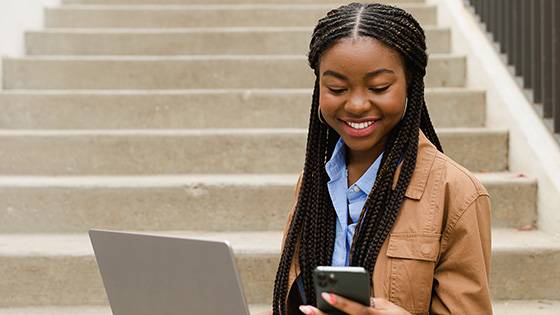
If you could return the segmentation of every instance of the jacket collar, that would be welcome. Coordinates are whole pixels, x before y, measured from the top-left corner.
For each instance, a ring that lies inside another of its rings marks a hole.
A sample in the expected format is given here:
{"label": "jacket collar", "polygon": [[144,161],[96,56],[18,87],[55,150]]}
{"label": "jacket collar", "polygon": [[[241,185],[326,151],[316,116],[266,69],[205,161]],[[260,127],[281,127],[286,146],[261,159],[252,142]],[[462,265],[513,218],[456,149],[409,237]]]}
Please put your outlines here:
{"label": "jacket collar", "polygon": [[[405,196],[411,199],[417,200],[421,199],[426,186],[426,184],[438,150],[427,138],[421,130],[419,130],[419,140],[417,157],[415,169],[414,171],[408,187],[405,193]],[[393,189],[395,189],[402,166],[402,161],[396,169],[393,181]]]}

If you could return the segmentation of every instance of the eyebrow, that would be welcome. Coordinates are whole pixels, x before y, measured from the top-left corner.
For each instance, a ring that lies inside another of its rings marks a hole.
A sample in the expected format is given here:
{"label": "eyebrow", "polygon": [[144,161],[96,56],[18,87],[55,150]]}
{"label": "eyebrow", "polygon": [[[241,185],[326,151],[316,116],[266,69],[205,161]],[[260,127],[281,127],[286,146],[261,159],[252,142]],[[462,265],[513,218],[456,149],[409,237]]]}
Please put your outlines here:
{"label": "eyebrow", "polygon": [[[382,73],[389,73],[394,74],[394,71],[385,68],[381,68],[374,71],[366,73],[365,78],[370,78]],[[333,76],[344,81],[348,81],[348,78],[342,74],[339,73],[331,70],[326,70],[323,74],[323,76]]]}

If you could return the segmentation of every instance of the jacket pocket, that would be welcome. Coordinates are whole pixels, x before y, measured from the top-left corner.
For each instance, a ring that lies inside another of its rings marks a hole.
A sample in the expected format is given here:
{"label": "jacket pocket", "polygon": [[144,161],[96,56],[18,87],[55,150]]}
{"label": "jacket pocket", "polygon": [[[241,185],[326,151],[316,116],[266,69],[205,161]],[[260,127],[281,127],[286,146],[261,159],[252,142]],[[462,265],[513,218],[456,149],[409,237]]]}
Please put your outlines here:
{"label": "jacket pocket", "polygon": [[389,236],[389,242],[387,252],[391,267],[389,299],[394,303],[399,305],[414,314],[428,314],[429,310],[435,265],[438,258],[440,245],[441,234],[409,233],[394,233]]}

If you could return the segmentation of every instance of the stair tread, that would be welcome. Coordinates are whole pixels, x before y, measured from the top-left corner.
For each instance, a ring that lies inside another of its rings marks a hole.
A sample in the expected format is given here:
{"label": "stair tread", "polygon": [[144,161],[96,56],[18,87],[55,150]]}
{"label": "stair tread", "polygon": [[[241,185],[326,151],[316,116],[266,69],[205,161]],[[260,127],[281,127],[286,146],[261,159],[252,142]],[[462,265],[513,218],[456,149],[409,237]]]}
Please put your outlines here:
{"label": "stair tread", "polygon": [[[98,306],[84,305],[82,306],[55,306],[33,307],[2,308],[0,308],[0,315],[108,315],[112,314],[111,309],[107,306]],[[255,314],[268,310],[269,306],[260,304],[249,305],[250,313]]]}
{"label": "stair tread", "polygon": [[[92,256],[93,252],[88,235],[84,233],[76,234],[0,234],[0,256],[15,256],[19,257],[34,256]],[[253,254],[278,255],[280,251],[282,231],[254,231],[220,232],[182,231],[143,231],[138,233],[156,234],[168,236],[189,237],[217,240],[229,240],[236,254]],[[525,231],[519,231],[515,229],[492,228],[492,246],[494,251],[506,252],[517,251],[529,252],[546,250],[556,252],[560,251],[560,234],[551,235],[539,230]]]}
{"label": "stair tread", "polygon": [[[241,185],[245,186],[252,185],[258,186],[271,185],[286,185],[293,186],[297,178],[298,174],[293,173],[291,174],[188,174],[166,175],[142,175],[120,176],[0,176],[0,187],[18,186],[23,187],[82,187],[86,186],[91,187],[170,187],[200,184],[207,186]],[[510,183],[519,184],[534,184],[537,179],[520,173],[504,172],[495,172],[493,173],[472,173],[484,183],[491,183],[506,184]]]}
{"label": "stair tread", "polygon": [[[194,54],[190,55],[172,55],[166,56],[148,55],[144,56],[124,55],[125,56],[116,55],[45,55],[14,57],[7,57],[3,59],[6,61],[14,60],[23,61],[148,61],[174,61],[209,60],[307,60],[306,54],[229,54],[201,55]],[[455,53],[435,53],[430,55],[430,59],[452,59],[465,58],[465,54]]]}
{"label": "stair tread", "polygon": [[[242,27],[237,26],[233,27],[192,27],[170,28],[82,28],[54,27],[46,29],[30,31],[27,31],[28,34],[65,34],[63,33],[75,34],[160,34],[166,35],[171,34],[207,33],[227,33],[250,32],[294,32],[298,31],[307,32],[313,31],[313,27],[289,26],[284,27],[272,26],[246,26]],[[437,30],[450,30],[450,27],[438,26],[426,26],[422,28],[426,31]]]}
{"label": "stair tread", "polygon": [[[555,315],[560,307],[560,301],[556,300],[500,300],[498,301],[493,301],[494,311],[495,315],[515,315],[519,314],[546,315]],[[110,315],[112,310],[107,306],[91,306],[86,305],[82,306],[56,306],[34,307],[0,308],[0,315],[90,315]],[[251,304],[249,306],[251,314],[269,310],[269,305],[263,304]]]}
{"label": "stair tread", "polygon": [[[20,89],[0,90],[0,97],[3,95],[45,95],[43,96],[60,95],[164,95],[217,94],[228,93],[251,94],[311,94],[313,89],[300,89],[296,88],[278,89],[268,89],[264,88],[256,89],[230,88],[222,89],[120,89],[116,90],[110,89],[67,89],[62,90],[58,89],[47,90],[27,89]],[[426,93],[451,93],[480,92],[486,91],[484,89],[465,87],[425,87]]]}
{"label": "stair tread", "polygon": [[[225,135],[280,135],[291,134],[298,135],[307,133],[307,129],[303,128],[202,128],[200,129],[66,129],[62,130],[42,129],[24,129],[18,130],[4,129],[0,129],[0,137],[5,136],[95,136],[99,135],[114,136],[202,136]],[[467,133],[471,134],[502,133],[506,133],[507,129],[502,128],[476,127],[458,127],[454,128],[436,128],[437,133]]]}
{"label": "stair tread", "polygon": [[[138,11],[153,10],[234,10],[252,10],[256,9],[263,10],[269,10],[288,9],[292,10],[325,9],[331,9],[335,6],[332,4],[303,4],[301,3],[287,4],[278,3],[274,4],[261,3],[245,4],[213,4],[208,4],[66,4],[62,6],[58,6],[50,9],[61,10],[74,10],[78,9],[83,10],[134,10]],[[438,6],[419,1],[404,2],[393,4],[405,9],[410,9],[420,7],[431,7],[435,8]]]}

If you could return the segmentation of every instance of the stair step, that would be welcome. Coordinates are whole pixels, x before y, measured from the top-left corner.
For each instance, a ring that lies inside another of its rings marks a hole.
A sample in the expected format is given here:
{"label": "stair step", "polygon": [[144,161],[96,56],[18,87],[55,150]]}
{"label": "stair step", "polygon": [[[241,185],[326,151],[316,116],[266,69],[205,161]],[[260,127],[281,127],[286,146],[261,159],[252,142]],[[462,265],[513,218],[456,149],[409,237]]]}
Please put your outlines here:
{"label": "stair step", "polygon": [[[312,88],[315,80],[313,72],[309,67],[305,56],[295,55],[218,55],[214,56],[193,55],[189,56],[141,57],[128,56],[124,57],[110,56],[85,57],[61,56],[12,58],[3,58],[3,89],[146,89],[263,88]],[[432,54],[430,58],[425,81],[427,87],[461,87],[465,85],[466,56]]]}
{"label": "stair step", "polygon": [[[190,5],[118,6],[113,5],[99,6],[65,6],[46,9],[45,14],[45,24],[47,28],[55,27],[104,28],[124,27],[129,28],[168,28],[202,27],[275,26],[315,26],[318,20],[326,15],[329,10],[335,8],[335,4],[328,4],[328,0],[320,4],[304,4],[300,1],[296,4],[267,4],[258,0],[259,4],[246,4]],[[414,16],[417,21],[424,26],[437,24],[437,9],[435,5],[403,3],[399,6]]]}
{"label": "stair step", "polygon": [[[105,30],[65,29],[54,29],[42,31],[26,32],[26,50],[28,55],[174,55],[197,54],[305,54],[308,50],[312,29],[305,27],[261,27],[259,28],[226,28],[192,29],[140,30],[129,29],[123,30],[115,29]],[[451,53],[451,34],[449,28],[425,28],[428,51],[432,53]]]}
{"label": "stair step", "polygon": [[493,243],[493,254],[492,273],[491,271],[493,299],[515,299],[519,300],[528,299],[560,299],[560,234],[550,236],[538,230],[530,231],[519,231],[508,229],[494,229],[492,233]]}
{"label": "stair step", "polygon": [[525,315],[529,314],[534,315],[557,315],[560,308],[560,301],[556,300],[504,300],[502,301],[494,301],[493,305],[494,309],[494,314],[499,315]]}
{"label": "stair step", "polygon": [[[0,130],[0,154],[3,162],[0,166],[0,173],[6,175],[157,175],[196,173],[297,173],[303,165],[307,129],[195,129],[190,130]],[[446,153],[459,163],[472,171],[493,172],[507,170],[508,134],[506,130],[481,128],[446,128],[437,130]]]}
{"label": "stair step", "polygon": [[[101,91],[0,91],[0,103],[2,107],[0,118],[0,129],[92,129],[211,128],[218,126],[225,128],[307,128],[312,91],[307,89],[297,90],[195,90]],[[485,91],[476,89],[456,88],[428,88],[425,95],[432,122],[437,127],[482,127],[485,123]]]}
{"label": "stair step", "polygon": [[[31,307],[0,308],[0,315],[113,315],[113,314],[109,306],[103,306],[87,305],[85,306],[53,306]],[[260,304],[251,304],[249,307],[249,311],[251,315],[260,315],[270,309],[270,305]]]}
{"label": "stair step", "polygon": [[[4,297],[0,302],[0,307],[12,307],[54,305],[106,305],[107,301],[88,237],[84,234],[49,235],[45,234],[31,235],[0,235],[0,275],[3,280],[0,284],[0,294]],[[491,288],[494,299],[518,299],[522,300],[541,299],[560,300],[560,268],[560,243],[557,237],[550,236],[539,231],[524,231],[493,229],[493,258],[491,278]],[[233,246],[245,293],[249,303],[269,303],[278,262],[281,237],[281,232],[229,232],[225,233],[197,232],[160,232],[160,234],[170,235],[193,236],[212,239],[229,240]]]}
{"label": "stair step", "polygon": [[[494,315],[524,315],[528,314],[535,315],[557,315],[560,308],[560,301],[550,300],[512,300],[508,301],[493,301]],[[32,307],[0,309],[0,315],[112,315],[111,309],[107,306],[90,306],[48,307]],[[251,304],[249,306],[251,315],[259,315],[269,310],[270,306],[266,304]]]}
{"label": "stair step", "polygon": [[[64,307],[56,306],[47,306],[45,307],[25,307],[0,309],[0,315],[113,315],[109,306],[68,306]],[[259,315],[268,310],[271,306],[260,304],[249,305],[250,314],[255,315]]]}
{"label": "stair step", "polygon": [[[299,1],[291,0],[261,0],[257,1],[253,0],[226,0],[228,1],[220,0],[62,0],[61,3],[66,4],[103,5],[113,5],[117,6],[124,5],[174,5],[197,4],[224,4],[224,2],[231,4],[248,4],[252,5],[257,2],[260,4],[326,4],[340,4],[341,0],[297,0]],[[426,0],[379,0],[375,2],[390,4],[419,3],[424,3]]]}
{"label": "stair step", "polygon": [[[261,175],[210,175],[132,176],[8,177],[0,177],[0,199],[4,201],[0,211],[0,221],[5,222],[0,227],[0,233],[76,233],[85,232],[91,228],[147,230],[197,230],[220,231],[265,230],[280,229],[284,226],[287,214],[295,202],[293,193],[297,174],[265,174]],[[537,184],[535,179],[508,173],[476,173],[492,197],[493,227],[520,227],[533,224],[536,219]]]}

